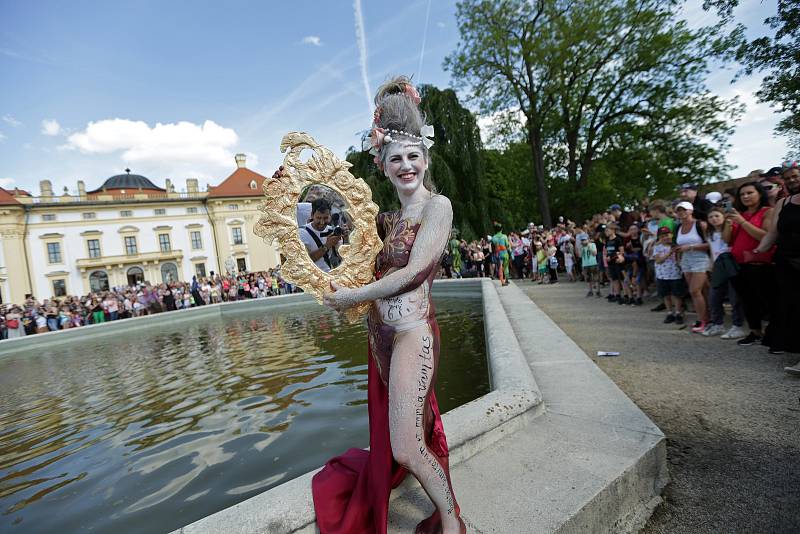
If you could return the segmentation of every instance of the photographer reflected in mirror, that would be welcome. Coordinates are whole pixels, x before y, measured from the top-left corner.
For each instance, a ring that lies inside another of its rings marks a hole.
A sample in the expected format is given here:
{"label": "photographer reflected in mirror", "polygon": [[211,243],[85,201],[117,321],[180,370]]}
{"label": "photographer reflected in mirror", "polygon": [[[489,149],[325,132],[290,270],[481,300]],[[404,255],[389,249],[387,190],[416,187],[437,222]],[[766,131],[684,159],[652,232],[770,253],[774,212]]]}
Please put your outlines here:
{"label": "photographer reflected in mirror", "polygon": [[340,226],[331,226],[331,205],[329,201],[323,198],[317,198],[312,203],[311,221],[299,229],[300,238],[306,247],[310,257],[317,267],[323,271],[328,272],[337,267],[341,262],[338,249],[342,242],[343,231]]}

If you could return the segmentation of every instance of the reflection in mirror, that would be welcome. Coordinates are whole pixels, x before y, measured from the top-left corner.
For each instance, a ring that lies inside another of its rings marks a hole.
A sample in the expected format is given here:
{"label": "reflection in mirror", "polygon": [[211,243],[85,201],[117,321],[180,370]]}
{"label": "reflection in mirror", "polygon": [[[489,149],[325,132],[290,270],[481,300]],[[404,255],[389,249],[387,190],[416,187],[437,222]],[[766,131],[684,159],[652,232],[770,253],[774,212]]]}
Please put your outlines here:
{"label": "reflection in mirror", "polygon": [[340,265],[342,261],[340,246],[349,244],[349,235],[352,228],[352,219],[347,210],[346,200],[339,193],[324,185],[315,184],[306,188],[301,194],[297,209],[298,230],[300,239],[306,247],[309,255],[314,264],[324,272],[328,272]]}

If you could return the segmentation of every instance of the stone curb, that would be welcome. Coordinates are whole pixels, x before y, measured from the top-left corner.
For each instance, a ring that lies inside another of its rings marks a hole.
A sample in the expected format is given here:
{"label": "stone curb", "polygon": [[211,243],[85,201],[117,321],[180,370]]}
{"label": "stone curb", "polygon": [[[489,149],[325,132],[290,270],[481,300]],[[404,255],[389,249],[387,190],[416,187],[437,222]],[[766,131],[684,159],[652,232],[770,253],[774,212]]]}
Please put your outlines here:
{"label": "stone curb", "polygon": [[111,335],[123,330],[127,332],[144,328],[172,327],[176,324],[187,321],[242,312],[250,308],[293,306],[313,302],[314,298],[304,292],[290,295],[280,295],[271,297],[205,305],[192,308],[130,318],[26,336],[12,339],[0,340],[0,355],[74,340],[90,334],[96,337]]}

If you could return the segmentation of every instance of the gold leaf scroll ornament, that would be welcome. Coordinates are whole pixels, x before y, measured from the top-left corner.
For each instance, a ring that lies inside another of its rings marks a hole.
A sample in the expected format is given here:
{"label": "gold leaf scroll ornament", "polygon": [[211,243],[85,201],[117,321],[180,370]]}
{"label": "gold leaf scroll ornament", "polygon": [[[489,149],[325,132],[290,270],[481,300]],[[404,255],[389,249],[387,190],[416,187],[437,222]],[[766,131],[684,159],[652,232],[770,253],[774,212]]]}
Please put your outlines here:
{"label": "gold leaf scroll ornament", "polygon": [[[383,245],[377,232],[376,222],[379,206],[372,201],[372,192],[364,180],[353,176],[348,170],[353,165],[340,159],[327,148],[319,144],[309,135],[303,132],[290,132],[283,137],[280,147],[282,153],[288,150],[283,163],[284,171],[281,176],[265,180],[263,187],[266,198],[258,208],[263,214],[255,225],[254,232],[268,243],[277,240],[279,249],[285,260],[281,267],[281,276],[313,296],[321,304],[324,293],[329,292],[331,281],[343,287],[356,288],[373,281],[375,260]],[[309,185],[325,185],[338,193],[346,200],[348,212],[354,221],[349,237],[350,245],[340,245],[341,264],[327,274],[318,268],[308,255],[306,247],[300,240],[296,210],[302,191]],[[355,321],[368,312],[371,302],[359,304],[345,311],[345,319]],[[313,156],[304,163],[299,156],[304,149],[312,150]]]}

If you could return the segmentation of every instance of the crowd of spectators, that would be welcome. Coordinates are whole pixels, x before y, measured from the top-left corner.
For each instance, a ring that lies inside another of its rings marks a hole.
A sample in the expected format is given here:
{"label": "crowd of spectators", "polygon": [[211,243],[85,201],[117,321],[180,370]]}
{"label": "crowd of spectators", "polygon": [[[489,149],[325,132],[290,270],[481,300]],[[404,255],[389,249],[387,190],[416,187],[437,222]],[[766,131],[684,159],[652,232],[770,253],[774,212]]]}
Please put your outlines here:
{"label": "crowd of spectators", "polygon": [[105,291],[95,291],[83,296],[67,296],[60,298],[48,298],[40,301],[31,295],[21,304],[0,304],[0,339],[6,339],[158,313],[179,310],[204,305],[292,293],[298,290],[281,277],[279,268],[267,271],[253,272],[242,272],[224,275],[214,274],[199,279],[195,276],[191,282],[175,282],[156,284],[141,282],[134,285],[115,287]]}
{"label": "crowd of spectators", "polygon": [[[678,199],[645,200],[627,210],[617,203],[580,224],[561,217],[552,229],[529,223],[527,228],[505,234],[501,224],[494,222],[494,234],[469,243],[454,232],[442,259],[443,277],[495,277],[506,286],[510,277],[551,284],[563,279],[587,284],[586,297],[604,298],[613,305],[642,306],[647,298],[659,300],[652,312],[666,312],[663,322],[706,337],[719,336],[743,346],[764,345],[772,355],[800,351],[800,335],[793,328],[800,317],[800,167],[797,162],[787,162],[733,188],[700,194],[698,184],[686,183],[679,188]],[[281,278],[279,269],[267,271],[219,275],[184,282],[153,284],[145,282],[77,296],[36,300],[32,295],[22,304],[0,305],[0,339],[4,339],[228,301],[264,297],[295,292],[295,288]],[[800,375],[800,362],[786,371]],[[729,310],[730,326],[726,326],[725,311]],[[690,309],[694,320],[686,322]]]}
{"label": "crowd of spectators", "polygon": [[[505,285],[509,276],[536,281],[540,284],[557,283],[559,279],[587,283],[586,298],[604,298],[612,305],[642,306],[647,298],[658,300],[652,312],[665,312],[663,322],[706,337],[717,336],[744,346],[764,345],[770,354],[800,351],[800,335],[796,329],[800,315],[800,169],[797,162],[786,162],[732,188],[701,194],[697,184],[682,183],[676,199],[645,200],[627,210],[617,203],[580,224],[560,217],[555,227],[547,228],[530,223],[527,228],[505,234],[500,223],[494,223],[495,234],[469,243],[453,234],[442,264],[444,277],[495,277]],[[792,374],[800,374],[800,363],[785,370]],[[726,327],[726,313],[731,316]]]}

